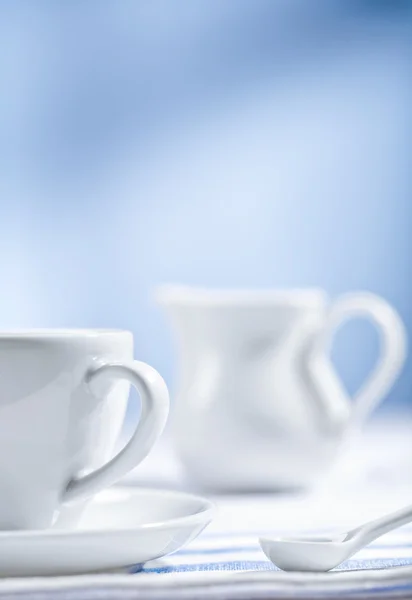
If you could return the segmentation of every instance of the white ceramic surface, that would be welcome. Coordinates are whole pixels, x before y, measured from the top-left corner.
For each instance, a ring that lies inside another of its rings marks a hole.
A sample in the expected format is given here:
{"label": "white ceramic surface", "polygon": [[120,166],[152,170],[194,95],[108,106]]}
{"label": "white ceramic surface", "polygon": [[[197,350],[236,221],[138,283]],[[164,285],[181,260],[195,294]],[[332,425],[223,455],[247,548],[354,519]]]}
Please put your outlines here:
{"label": "white ceramic surface", "polygon": [[[280,291],[219,291],[169,285],[157,289],[157,300],[167,311],[177,340],[180,359],[180,373],[172,418],[172,429],[175,446],[191,483],[216,490],[274,490],[307,487],[328,471],[349,432],[354,431],[370,412],[384,397],[396,378],[403,364],[406,351],[406,336],[401,319],[385,300],[369,293],[351,293],[330,304],[324,292],[316,289]],[[381,352],[375,368],[352,402],[330,362],[329,349],[334,332],[346,319],[359,316],[371,319],[378,329],[381,337]]]}
{"label": "white ceramic surface", "polygon": [[114,487],[101,493],[90,502],[83,514],[77,527],[73,530],[52,529],[37,531],[18,531],[0,532],[0,577],[59,575],[113,570],[144,563],[175,551],[195,538],[213,518],[214,508],[210,501],[184,493],[157,490]]}
{"label": "white ceramic surface", "polygon": [[[0,332],[0,529],[38,529],[49,526],[58,519],[62,507],[72,503],[72,507],[66,509],[65,521],[72,526],[83,508],[83,500],[125,475],[145,457],[164,428],[168,412],[168,391],[160,375],[148,365],[133,360],[133,335],[126,331],[104,330],[35,330],[16,332]],[[136,387],[141,397],[142,408],[140,421],[128,444],[116,457],[110,458],[124,418],[130,383]]]}
{"label": "white ceramic surface", "polygon": [[347,532],[329,537],[323,536],[312,537],[274,538],[262,538],[258,541],[266,555],[276,566],[286,571],[328,571],[339,565],[373,541],[387,533],[412,521],[412,506],[410,505],[405,508],[376,519]]}

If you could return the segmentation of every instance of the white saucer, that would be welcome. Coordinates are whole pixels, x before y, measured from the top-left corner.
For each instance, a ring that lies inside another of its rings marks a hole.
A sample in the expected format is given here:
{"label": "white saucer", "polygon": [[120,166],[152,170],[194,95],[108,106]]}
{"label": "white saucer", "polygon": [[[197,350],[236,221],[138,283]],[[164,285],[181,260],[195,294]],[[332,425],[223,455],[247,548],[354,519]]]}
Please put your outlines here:
{"label": "white saucer", "polygon": [[212,519],[214,511],[213,504],[202,498],[179,492],[145,489],[116,487],[101,493],[88,506],[78,527],[72,530],[57,530],[0,532],[0,576],[5,577],[75,574],[102,571],[110,571],[147,562],[175,551],[196,537]]}

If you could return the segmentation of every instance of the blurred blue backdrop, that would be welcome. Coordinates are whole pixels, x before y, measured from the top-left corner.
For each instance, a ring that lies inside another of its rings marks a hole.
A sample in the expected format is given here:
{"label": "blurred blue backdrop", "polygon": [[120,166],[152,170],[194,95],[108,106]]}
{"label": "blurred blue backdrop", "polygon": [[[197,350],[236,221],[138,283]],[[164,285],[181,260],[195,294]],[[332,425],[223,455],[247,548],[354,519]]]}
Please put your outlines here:
{"label": "blurred blue backdrop", "polygon": [[[226,287],[323,286],[333,297],[348,290],[367,289],[382,295],[395,305],[412,333],[410,264],[411,248],[410,110],[408,82],[412,3],[407,1],[319,0],[216,0],[47,2],[3,1],[0,6],[0,251],[0,328],[35,326],[105,326],[130,328],[136,335],[136,356],[155,365],[173,385],[175,358],[168,324],[150,296],[155,285],[164,281]],[[361,322],[348,325],[339,335],[333,355],[350,390],[356,389],[375,359],[377,338],[371,326]],[[411,407],[412,365],[410,360],[385,407]]]}

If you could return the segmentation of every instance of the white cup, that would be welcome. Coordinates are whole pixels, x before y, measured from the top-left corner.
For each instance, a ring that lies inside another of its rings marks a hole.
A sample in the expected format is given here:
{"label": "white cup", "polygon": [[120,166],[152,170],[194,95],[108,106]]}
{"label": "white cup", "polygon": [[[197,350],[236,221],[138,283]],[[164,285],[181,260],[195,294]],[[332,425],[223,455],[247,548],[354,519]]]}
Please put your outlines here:
{"label": "white cup", "polygon": [[[133,338],[131,332],[112,330],[55,330],[51,329],[0,333],[0,529],[37,529],[51,526],[59,517],[60,512],[73,502],[79,507],[84,500],[124,476],[146,456],[161,433],[167,420],[169,405],[168,391],[162,377],[149,365],[133,360]],[[129,383],[136,387],[140,395],[142,407],[140,420],[128,444],[113,458],[114,445],[121,428],[127,404]],[[76,519],[81,512],[75,508]]]}

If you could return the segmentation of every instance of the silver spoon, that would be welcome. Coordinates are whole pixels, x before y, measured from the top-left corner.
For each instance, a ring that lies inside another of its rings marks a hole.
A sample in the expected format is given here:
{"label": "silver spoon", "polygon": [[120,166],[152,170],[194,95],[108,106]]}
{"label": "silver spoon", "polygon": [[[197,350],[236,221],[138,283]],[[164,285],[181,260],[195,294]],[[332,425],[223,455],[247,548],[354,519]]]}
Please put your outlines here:
{"label": "silver spoon", "polygon": [[259,541],[262,549],[268,558],[279,568],[286,571],[316,571],[321,572],[330,570],[337,566],[374,540],[387,533],[412,521],[412,505],[369,522],[345,533],[335,535],[332,537],[320,536],[296,538],[260,538]]}

